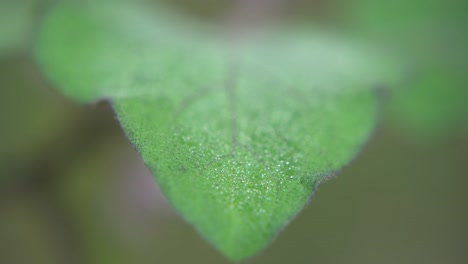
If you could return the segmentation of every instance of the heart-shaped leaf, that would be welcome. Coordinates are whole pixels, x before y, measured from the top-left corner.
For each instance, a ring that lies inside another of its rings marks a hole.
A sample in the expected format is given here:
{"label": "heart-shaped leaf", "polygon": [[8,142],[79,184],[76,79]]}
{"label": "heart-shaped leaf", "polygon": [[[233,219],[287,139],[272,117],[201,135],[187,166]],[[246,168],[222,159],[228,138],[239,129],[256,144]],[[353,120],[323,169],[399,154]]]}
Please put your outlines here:
{"label": "heart-shaped leaf", "polygon": [[340,169],[353,158],[366,141],[375,125],[377,110],[377,99],[373,86],[381,72],[364,54],[337,38],[307,31],[301,28],[255,35],[250,41],[227,34],[227,30],[218,29],[177,15],[160,7],[154,8],[130,2],[117,1],[84,3],[61,3],[45,20],[37,43],[36,52],[40,66],[61,91],[78,101],[89,102],[105,98],[110,99],[126,133],[152,171],[166,196],[187,221],[193,224],[201,234],[228,257],[237,260],[251,256],[266,246],[285,225],[303,208],[320,182]]}

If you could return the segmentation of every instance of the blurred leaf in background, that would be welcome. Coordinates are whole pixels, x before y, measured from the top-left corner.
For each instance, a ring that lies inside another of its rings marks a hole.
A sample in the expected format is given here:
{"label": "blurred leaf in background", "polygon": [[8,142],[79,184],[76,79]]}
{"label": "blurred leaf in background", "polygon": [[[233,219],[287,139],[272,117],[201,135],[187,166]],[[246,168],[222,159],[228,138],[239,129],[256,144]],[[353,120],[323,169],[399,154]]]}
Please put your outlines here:
{"label": "blurred leaf in background", "polygon": [[27,47],[28,42],[33,32],[32,32],[35,20],[35,16],[38,6],[39,0],[2,0],[0,3],[0,57],[4,56],[12,52],[16,52]]}
{"label": "blurred leaf in background", "polygon": [[415,138],[430,140],[441,137],[460,129],[466,130],[468,126],[468,78],[466,74],[468,70],[468,17],[466,13],[468,2],[461,0],[425,0],[397,1],[356,0],[349,3],[350,9],[348,26],[352,31],[371,42],[386,48],[390,52],[401,58],[406,66],[406,72],[399,85],[391,90],[391,99],[389,107],[391,120]]}

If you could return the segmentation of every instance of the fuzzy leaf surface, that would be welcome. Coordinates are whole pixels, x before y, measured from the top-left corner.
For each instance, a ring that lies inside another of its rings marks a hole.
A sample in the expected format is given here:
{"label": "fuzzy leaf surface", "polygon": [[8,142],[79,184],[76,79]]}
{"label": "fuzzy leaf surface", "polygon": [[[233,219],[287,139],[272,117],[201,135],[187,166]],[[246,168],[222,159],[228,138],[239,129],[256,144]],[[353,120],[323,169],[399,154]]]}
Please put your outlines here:
{"label": "fuzzy leaf surface", "polygon": [[140,6],[137,2],[95,2],[89,4],[68,2],[60,4],[44,22],[36,47],[38,61],[45,73],[63,93],[80,102],[92,102],[102,99],[110,99],[126,133],[154,174],[159,185],[176,210],[209,241],[229,258],[239,260],[252,256],[265,247],[276,235],[305,205],[320,182],[340,169],[354,157],[369,137],[376,122],[377,100],[374,85],[381,81],[382,71],[353,46],[337,38],[301,28],[290,28],[267,34],[256,34],[250,39],[233,37],[225,31],[179,15],[161,7]]}

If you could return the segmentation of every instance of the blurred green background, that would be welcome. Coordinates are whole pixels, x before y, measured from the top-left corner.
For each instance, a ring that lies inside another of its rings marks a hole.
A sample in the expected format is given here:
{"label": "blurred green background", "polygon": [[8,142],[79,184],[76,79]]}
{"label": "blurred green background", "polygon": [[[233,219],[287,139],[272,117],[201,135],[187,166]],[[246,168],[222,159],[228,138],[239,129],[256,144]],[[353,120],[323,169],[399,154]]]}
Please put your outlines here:
{"label": "blurred green background", "polygon": [[[321,185],[310,205],[283,231],[270,247],[245,263],[468,263],[468,134],[466,128],[468,97],[466,97],[468,64],[466,46],[466,21],[463,16],[464,1],[394,1],[390,4],[375,0],[297,1],[281,8],[279,15],[282,19],[300,19],[313,24],[344,31],[373,43],[385,43],[415,57],[408,65],[424,65],[416,69],[422,73],[401,82],[405,88],[390,95],[375,134],[361,154],[335,178]],[[42,75],[29,50],[41,18],[54,1],[16,1],[0,0],[0,158],[0,263],[229,263],[178,216],[159,192],[150,173],[124,135],[108,103],[103,101],[95,105],[78,105],[58,94]],[[210,18],[214,23],[233,6],[233,1],[201,1],[179,0],[170,2],[188,14]]]}

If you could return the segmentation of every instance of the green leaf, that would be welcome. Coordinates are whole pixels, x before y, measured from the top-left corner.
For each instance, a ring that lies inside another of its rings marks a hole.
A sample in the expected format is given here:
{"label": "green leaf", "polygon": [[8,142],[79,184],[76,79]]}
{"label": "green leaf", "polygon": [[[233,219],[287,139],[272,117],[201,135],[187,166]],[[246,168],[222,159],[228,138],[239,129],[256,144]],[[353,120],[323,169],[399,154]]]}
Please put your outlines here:
{"label": "green leaf", "polygon": [[3,55],[20,50],[26,46],[27,39],[31,30],[33,19],[33,12],[38,0],[2,0],[0,3],[0,55]]}
{"label": "green leaf", "polygon": [[468,129],[468,111],[466,104],[468,97],[468,79],[463,69],[450,67],[446,68],[438,66],[422,68],[412,79],[407,81],[400,89],[394,90],[391,99],[389,106],[389,113],[392,121],[400,126],[402,130],[410,135],[419,139],[431,141],[438,138],[445,138],[447,134],[456,133]]}
{"label": "green leaf", "polygon": [[110,99],[126,133],[156,177],[157,182],[174,207],[208,240],[229,258],[239,260],[253,255],[266,246],[276,235],[305,205],[320,182],[340,169],[354,157],[369,137],[376,123],[377,101],[374,85],[381,82],[382,70],[351,45],[335,37],[293,28],[269,34],[256,33],[250,40],[232,37],[227,31],[179,16],[162,7],[152,8],[137,3],[111,2],[87,4],[62,3],[47,17],[39,35],[36,52],[41,67],[58,88],[70,97],[82,102],[91,102],[105,98]]}
{"label": "green leaf", "polygon": [[424,0],[396,1],[358,0],[353,2],[350,21],[356,33],[391,49],[405,58],[405,63],[410,67],[406,78],[401,81],[397,88],[392,90],[393,95],[389,105],[390,115],[393,122],[411,135],[415,135],[418,139],[425,138],[433,139],[443,137],[449,132],[456,130],[468,128],[468,110],[466,106],[468,95],[468,79],[466,75],[466,70],[468,66],[468,20],[465,11],[468,7],[468,2],[455,0]]}

